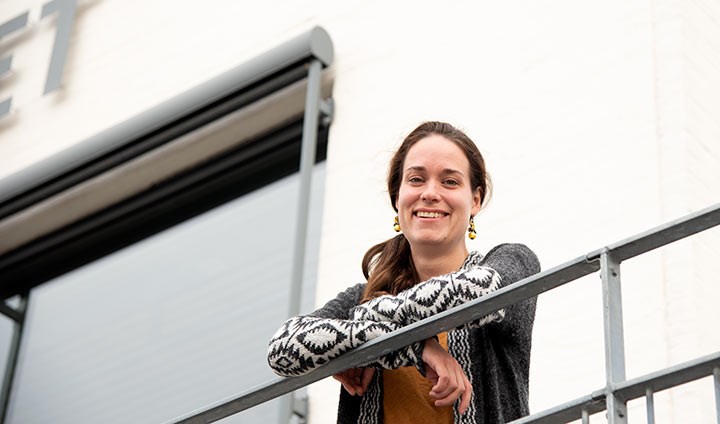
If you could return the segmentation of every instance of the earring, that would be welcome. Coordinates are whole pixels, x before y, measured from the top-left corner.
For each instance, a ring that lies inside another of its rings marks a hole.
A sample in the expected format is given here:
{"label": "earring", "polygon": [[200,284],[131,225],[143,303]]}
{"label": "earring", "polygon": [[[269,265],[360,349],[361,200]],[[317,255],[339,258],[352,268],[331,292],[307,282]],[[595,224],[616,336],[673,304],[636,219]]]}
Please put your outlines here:
{"label": "earring", "polygon": [[476,237],[476,233],[474,221],[473,217],[471,215],[469,222],[468,232],[468,236],[470,240],[474,240]]}
{"label": "earring", "polygon": [[399,219],[397,215],[394,219],[394,223],[393,228],[395,232],[400,232],[401,230],[400,224],[399,223]]}

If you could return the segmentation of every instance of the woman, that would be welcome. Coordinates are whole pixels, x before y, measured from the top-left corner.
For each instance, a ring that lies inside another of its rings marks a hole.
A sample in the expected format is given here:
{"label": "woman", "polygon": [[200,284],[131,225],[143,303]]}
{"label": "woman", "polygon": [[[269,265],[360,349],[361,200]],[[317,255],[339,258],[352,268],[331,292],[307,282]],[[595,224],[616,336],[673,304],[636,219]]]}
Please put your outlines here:
{"label": "woman", "polygon": [[[474,218],[488,198],[490,182],[482,156],[473,142],[461,131],[445,122],[425,122],[407,136],[390,162],[388,185],[391,203],[397,214],[393,228],[402,234],[370,248],[361,263],[367,282],[349,288],[315,312],[286,321],[270,342],[268,360],[274,371],[283,376],[300,375],[365,342],[442,311],[477,298],[538,272],[540,268],[535,254],[522,244],[505,244],[495,247],[485,256],[467,250],[464,237],[475,238]],[[338,416],[339,423],[503,423],[528,414],[528,381],[532,330],[536,302],[534,298],[519,303],[456,329],[392,353],[362,368],[348,370],[335,376],[342,384]]]}

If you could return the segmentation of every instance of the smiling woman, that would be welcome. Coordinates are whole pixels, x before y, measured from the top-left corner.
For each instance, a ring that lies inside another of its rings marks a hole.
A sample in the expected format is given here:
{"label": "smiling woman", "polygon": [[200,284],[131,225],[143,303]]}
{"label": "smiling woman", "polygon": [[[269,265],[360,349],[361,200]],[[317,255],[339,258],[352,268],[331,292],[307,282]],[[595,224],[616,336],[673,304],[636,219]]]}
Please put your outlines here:
{"label": "smiling woman", "polygon": [[[433,134],[415,143],[405,158],[405,167],[395,207],[398,212],[400,227],[405,231],[405,236],[413,247],[413,256],[417,258],[424,256],[436,257],[438,250],[443,250],[445,258],[455,258],[455,263],[461,264],[467,255],[467,248],[462,241],[469,221],[479,210],[483,193],[480,187],[472,188],[470,178],[471,173],[468,160],[460,147],[443,136]],[[427,279],[432,272],[419,275],[421,279]]]}
{"label": "smiling woman", "polygon": [[[491,186],[483,158],[474,143],[461,131],[446,122],[425,122],[409,134],[391,160],[388,178],[388,188],[391,204],[397,213],[394,229],[402,233],[369,249],[361,263],[367,282],[349,288],[315,312],[287,320],[271,340],[268,355],[269,364],[277,374],[287,376],[303,374],[367,341],[456,306],[486,295],[540,271],[535,253],[522,244],[501,244],[485,255],[467,250],[464,237],[475,238],[473,219],[488,198]],[[510,421],[528,414],[528,383],[531,339],[536,303],[534,297],[448,332],[393,352],[362,368],[347,370],[334,376],[342,385],[338,415],[339,423],[481,423]]]}

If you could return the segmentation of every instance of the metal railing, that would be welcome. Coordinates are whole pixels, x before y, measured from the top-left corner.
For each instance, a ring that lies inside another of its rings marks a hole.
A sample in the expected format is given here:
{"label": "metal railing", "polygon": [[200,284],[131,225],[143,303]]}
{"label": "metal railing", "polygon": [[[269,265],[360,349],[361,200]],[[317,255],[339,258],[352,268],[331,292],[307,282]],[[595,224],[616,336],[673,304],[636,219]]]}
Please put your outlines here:
{"label": "metal railing", "polygon": [[648,422],[654,423],[654,393],[710,375],[714,375],[717,420],[720,424],[720,352],[629,380],[625,379],[625,366],[620,269],[620,262],[720,224],[720,203],[587,254],[503,288],[491,294],[410,325],[390,334],[371,341],[349,352],[303,376],[291,378],[280,378],[175,419],[171,423],[207,423],[219,420],[311,384],[341,371],[373,360],[415,342],[429,338],[438,333],[452,329],[523,300],[533,297],[599,270],[603,286],[606,380],[606,386],[578,399],[517,420],[512,423],[564,423],[580,419],[586,424],[592,414],[606,410],[609,424],[627,423],[627,401],[645,396]]}

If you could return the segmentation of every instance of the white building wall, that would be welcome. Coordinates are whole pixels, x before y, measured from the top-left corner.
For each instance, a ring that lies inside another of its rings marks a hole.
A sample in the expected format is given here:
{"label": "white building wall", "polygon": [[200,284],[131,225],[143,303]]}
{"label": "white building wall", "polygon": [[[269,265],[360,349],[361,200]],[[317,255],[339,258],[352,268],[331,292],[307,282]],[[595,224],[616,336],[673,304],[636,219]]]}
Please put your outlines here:
{"label": "white building wall", "polygon": [[[545,269],[661,223],[719,201],[720,128],[715,117],[719,109],[720,7],[716,2],[699,0],[504,2],[459,1],[439,8],[436,2],[403,1],[350,3],[315,0],[256,2],[217,0],[202,2],[87,0],[79,4],[61,91],[42,97],[41,92],[55,29],[52,19],[38,19],[42,1],[4,0],[0,8],[2,22],[30,8],[33,25],[22,34],[0,42],[0,48],[13,53],[13,75],[0,81],[0,99],[13,95],[14,111],[0,122],[0,179],[143,111],[238,64],[312,26],[321,25],[331,34],[336,50],[334,96],[337,109],[330,137],[317,299],[318,306],[349,285],[362,280],[360,260],[368,246],[392,236],[392,217],[384,182],[387,161],[402,137],[424,119],[446,120],[466,129],[485,155],[495,183],[494,199],[477,220],[479,238],[468,246],[484,251],[501,242],[524,242],[537,252]],[[716,230],[623,264],[628,378],[720,350],[720,337],[713,325],[720,317],[714,305],[720,293],[716,280],[720,234]],[[535,412],[600,388],[604,383],[600,279],[594,274],[540,297],[534,334],[530,409]],[[665,422],[706,422],[714,414],[711,388],[707,380],[657,396],[656,405]],[[311,423],[333,422],[338,384],[330,379],[311,387]],[[643,403],[631,403],[630,418],[645,416]]]}
{"label": "white building wall", "polygon": [[[440,10],[430,7],[385,4],[381,17],[373,10],[352,13],[352,21],[336,26],[325,22],[337,46],[335,97],[339,105],[329,152],[324,236],[321,253],[319,303],[331,297],[346,283],[335,280],[350,268],[360,281],[359,259],[369,245],[392,235],[390,209],[384,186],[385,165],[394,147],[422,119],[446,119],[467,129],[485,154],[496,184],[493,200],[478,220],[480,238],[469,245],[484,251],[501,241],[524,241],[536,251],[547,268],[669,220],[717,202],[719,140],[715,120],[718,78],[711,70],[718,59],[716,9],[706,4],[661,1],[650,3],[631,2],[524,4],[460,4]],[[720,244],[716,231],[626,263],[623,267],[628,378],[719,350],[720,340],[710,325],[718,319],[713,300],[717,295],[715,255]],[[598,276],[591,276],[540,297],[535,330],[531,382],[531,411],[537,411],[594,391],[604,385],[601,288]],[[656,395],[657,413],[669,422],[707,422],[713,415],[712,389],[708,380]],[[314,386],[311,409],[322,422],[331,422],[333,414],[324,403],[338,391],[333,381]],[[644,402],[631,403],[631,419],[644,419]],[[352,50],[343,48],[345,37],[351,38]],[[687,134],[702,131],[701,141]],[[342,101],[347,92],[353,102]]]}
{"label": "white building wall", "polygon": [[[720,155],[720,128],[716,120],[710,117],[718,111],[720,88],[717,70],[720,59],[720,27],[717,20],[720,15],[720,6],[716,2],[677,1],[654,3],[656,42],[657,141],[660,148],[661,212],[665,219],[702,208],[702,204],[717,202],[720,185],[718,174]],[[720,269],[717,259],[720,246],[720,233],[715,230],[675,244],[662,251],[663,289],[665,293],[664,326],[667,362],[675,363],[718,350],[718,335],[707,326],[720,320],[720,312],[713,304],[718,295],[717,276]],[[711,378],[672,391],[670,398],[674,422],[702,422],[711,420],[711,414],[694,416],[692,411],[701,410],[711,412]]]}

